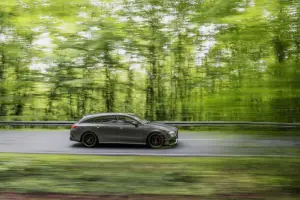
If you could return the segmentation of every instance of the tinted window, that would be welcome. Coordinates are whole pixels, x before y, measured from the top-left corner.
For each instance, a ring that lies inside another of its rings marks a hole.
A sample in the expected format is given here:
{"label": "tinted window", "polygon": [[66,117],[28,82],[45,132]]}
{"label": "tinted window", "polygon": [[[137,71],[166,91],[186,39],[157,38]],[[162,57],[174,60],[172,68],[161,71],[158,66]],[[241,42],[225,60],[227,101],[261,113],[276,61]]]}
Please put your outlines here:
{"label": "tinted window", "polygon": [[105,123],[114,123],[116,121],[115,116],[103,116],[102,118],[102,122]]}
{"label": "tinted window", "polygon": [[130,123],[130,124],[135,121],[135,120],[129,117],[125,116],[118,116],[118,122],[121,123]]}
{"label": "tinted window", "polygon": [[79,123],[112,123],[110,122],[114,123],[116,120],[115,116],[98,116],[100,117],[95,117],[84,120]]}
{"label": "tinted window", "polygon": [[101,123],[102,119],[102,117],[93,117],[95,118],[90,118],[86,120],[84,120],[80,123]]}

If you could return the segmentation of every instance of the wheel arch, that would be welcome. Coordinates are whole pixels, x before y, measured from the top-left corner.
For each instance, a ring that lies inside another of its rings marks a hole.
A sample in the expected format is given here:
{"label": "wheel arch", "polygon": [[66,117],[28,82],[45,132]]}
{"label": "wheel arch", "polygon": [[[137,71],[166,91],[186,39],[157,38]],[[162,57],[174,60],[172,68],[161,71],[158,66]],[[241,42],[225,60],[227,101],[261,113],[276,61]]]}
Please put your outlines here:
{"label": "wheel arch", "polygon": [[87,130],[88,131],[84,131],[81,135],[80,140],[81,143],[82,141],[82,140],[84,136],[84,135],[89,134],[93,134],[99,142],[99,139],[97,135],[97,133],[96,135],[93,131]]}
{"label": "wheel arch", "polygon": [[151,135],[154,134],[161,134],[163,136],[163,140],[167,139],[166,138],[166,137],[162,132],[158,130],[153,130],[155,131],[152,131],[147,135],[146,140],[146,144],[148,144],[148,140]]}

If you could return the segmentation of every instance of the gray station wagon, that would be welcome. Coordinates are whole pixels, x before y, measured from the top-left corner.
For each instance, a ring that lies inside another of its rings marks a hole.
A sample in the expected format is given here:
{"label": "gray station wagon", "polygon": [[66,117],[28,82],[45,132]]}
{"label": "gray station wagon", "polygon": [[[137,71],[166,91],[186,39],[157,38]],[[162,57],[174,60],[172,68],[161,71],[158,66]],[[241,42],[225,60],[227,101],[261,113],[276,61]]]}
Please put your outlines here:
{"label": "gray station wagon", "polygon": [[178,140],[178,128],[164,124],[161,124],[144,120],[138,117],[134,114],[128,113],[100,113],[98,114],[88,115],[84,117],[72,126],[70,133],[70,140],[79,142],[83,143],[87,147],[93,147],[100,143],[116,143],[139,144],[143,144],[147,145],[152,148],[159,148],[165,145],[173,145],[177,144]]}

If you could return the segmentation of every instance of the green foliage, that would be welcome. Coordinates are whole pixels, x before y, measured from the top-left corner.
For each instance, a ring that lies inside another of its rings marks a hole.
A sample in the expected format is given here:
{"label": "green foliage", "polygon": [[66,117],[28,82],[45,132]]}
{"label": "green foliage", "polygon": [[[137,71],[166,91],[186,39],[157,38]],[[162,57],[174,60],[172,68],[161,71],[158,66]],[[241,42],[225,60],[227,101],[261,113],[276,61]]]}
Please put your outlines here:
{"label": "green foliage", "polygon": [[295,1],[241,0],[214,0],[192,1],[181,0],[169,1],[137,0],[131,1],[127,0],[87,1],[82,0],[68,1],[32,0],[15,1],[5,0],[0,2],[0,120],[76,120],[86,114],[98,112],[133,112],[144,116],[150,120],[233,120],[297,122],[300,118],[299,58],[300,54],[300,5]]}

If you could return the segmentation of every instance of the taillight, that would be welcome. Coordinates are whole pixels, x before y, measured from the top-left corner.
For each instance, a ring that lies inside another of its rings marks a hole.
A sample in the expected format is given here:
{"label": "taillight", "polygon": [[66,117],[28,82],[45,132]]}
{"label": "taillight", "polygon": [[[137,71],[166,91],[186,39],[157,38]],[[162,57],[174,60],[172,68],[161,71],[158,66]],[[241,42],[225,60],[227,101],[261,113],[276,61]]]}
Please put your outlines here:
{"label": "taillight", "polygon": [[75,129],[77,126],[76,125],[72,125],[72,129]]}

